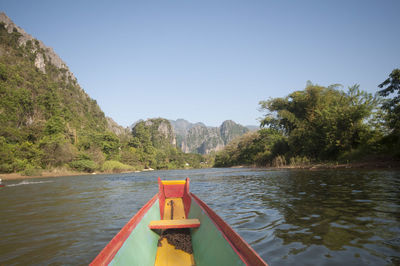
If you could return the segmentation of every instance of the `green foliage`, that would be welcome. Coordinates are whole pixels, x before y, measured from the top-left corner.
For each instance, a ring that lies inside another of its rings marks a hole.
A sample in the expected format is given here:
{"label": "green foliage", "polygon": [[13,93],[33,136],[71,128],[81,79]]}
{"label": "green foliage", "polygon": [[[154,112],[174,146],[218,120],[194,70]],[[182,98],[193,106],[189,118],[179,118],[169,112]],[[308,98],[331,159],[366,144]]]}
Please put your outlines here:
{"label": "green foliage", "polygon": [[126,146],[121,151],[121,156],[120,154],[121,161],[122,163],[130,165],[140,165],[141,163],[139,159],[139,155],[137,151],[134,147]]}
{"label": "green foliage", "polygon": [[400,69],[394,69],[389,76],[385,81],[378,85],[380,89],[381,88],[385,88],[379,91],[380,95],[385,97],[389,96],[389,95],[397,92],[397,95],[392,98],[388,103],[382,107],[391,111],[399,105],[400,101]]}
{"label": "green foliage", "polygon": [[277,156],[284,154],[288,151],[287,142],[286,138],[274,129],[263,129],[256,132],[250,132],[240,137],[235,139],[226,146],[225,149],[217,153],[215,159],[215,167],[226,167],[236,165],[254,165],[263,166],[270,165],[273,159]]}
{"label": "green foliage", "polygon": [[75,147],[68,140],[65,135],[60,133],[48,136],[44,136],[39,143],[39,148],[43,151],[42,162],[43,166],[49,167],[60,166],[64,165],[66,163],[70,162],[75,156],[77,152]]}
{"label": "green foliage", "polygon": [[15,148],[14,145],[7,143],[6,138],[2,136],[0,136],[0,171],[3,172],[8,173],[14,171],[13,167],[12,166],[14,159],[14,152]]}
{"label": "green foliage", "polygon": [[380,95],[385,97],[392,96],[391,98],[387,98],[382,105],[382,109],[387,112],[386,113],[385,119],[387,122],[388,127],[390,131],[387,137],[383,141],[382,143],[391,154],[392,152],[395,156],[400,157],[400,106],[400,69],[394,69],[386,80],[378,86],[383,89],[378,92]]}
{"label": "green foliage", "polygon": [[53,116],[46,122],[44,131],[46,135],[50,135],[64,133],[65,129],[65,124],[62,118],[57,116]]}
{"label": "green foliage", "polygon": [[82,160],[73,161],[69,163],[69,165],[72,169],[83,172],[94,172],[97,168],[98,167],[96,163],[94,161],[87,159],[80,159]]}
{"label": "green foliage", "polygon": [[302,156],[296,156],[291,158],[290,158],[289,162],[290,166],[295,167],[304,167],[310,165],[310,159],[305,156],[301,157]]}
{"label": "green foliage", "polygon": [[[385,104],[382,110],[378,105],[383,101],[378,97],[360,90],[358,85],[351,87],[345,92],[337,89],[338,85],[323,87],[309,83],[303,91],[296,91],[283,98],[276,98],[260,102],[261,109],[267,112],[261,123],[263,129],[234,140],[221,151],[216,154],[215,161],[215,166],[222,167],[237,165],[258,165],[262,166],[271,165],[277,167],[307,167],[311,162],[328,160],[335,161],[361,160],[367,156],[379,156],[383,154],[400,156],[400,138],[395,133],[399,115],[390,116],[390,112],[395,113],[396,107],[387,107],[390,102],[398,104],[397,99]],[[394,70],[389,79],[380,85],[389,87],[380,93],[385,97],[388,92],[392,93],[399,88],[398,76],[400,72]],[[386,121],[390,122],[387,128]]]}
{"label": "green foliage", "polygon": [[38,168],[29,164],[27,166],[26,164],[24,171],[23,169],[22,175],[29,176],[41,176],[42,174],[42,169],[40,168]]}
{"label": "green foliage", "polygon": [[275,157],[272,161],[271,165],[274,167],[282,167],[286,166],[286,160],[284,156],[283,155],[279,155]]}
{"label": "green foliage", "polygon": [[130,171],[135,170],[135,168],[129,165],[124,164],[118,161],[110,160],[109,161],[105,161],[103,165],[102,166],[101,170],[105,172],[110,172],[117,173],[126,171]]}
{"label": "green foliage", "polygon": [[372,112],[377,106],[377,99],[370,94],[360,90],[358,85],[349,88],[347,92],[340,91],[335,88],[337,86],[324,87],[313,85],[309,85],[304,91],[297,91],[284,98],[278,98],[260,102],[261,108],[269,112],[268,113],[261,124],[266,127],[278,129],[284,134],[288,136],[288,142],[290,151],[293,156],[305,156],[315,159],[334,159],[342,153],[358,147],[362,142],[364,136],[371,130],[365,122],[372,114]]}

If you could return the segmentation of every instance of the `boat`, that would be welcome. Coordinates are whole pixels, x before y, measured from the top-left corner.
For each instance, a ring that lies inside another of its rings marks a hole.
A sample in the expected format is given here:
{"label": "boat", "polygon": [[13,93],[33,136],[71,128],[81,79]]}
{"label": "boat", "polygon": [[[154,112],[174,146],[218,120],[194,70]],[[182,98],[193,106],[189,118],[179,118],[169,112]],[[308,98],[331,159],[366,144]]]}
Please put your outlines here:
{"label": "boat", "polygon": [[205,203],[189,190],[190,179],[180,180],[162,180],[158,178],[159,192],[143,206],[93,260],[90,265],[170,265],[195,265],[199,266],[206,265],[268,265],[265,261],[256,253],[246,241],[242,238],[219,216]]}

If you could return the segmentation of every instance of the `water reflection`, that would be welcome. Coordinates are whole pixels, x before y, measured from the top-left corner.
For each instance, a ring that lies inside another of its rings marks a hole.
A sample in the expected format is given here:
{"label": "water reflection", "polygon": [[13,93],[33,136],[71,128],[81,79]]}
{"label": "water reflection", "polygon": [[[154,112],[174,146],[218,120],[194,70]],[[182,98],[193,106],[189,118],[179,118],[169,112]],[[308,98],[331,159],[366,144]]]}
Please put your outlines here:
{"label": "water reflection", "polygon": [[202,194],[209,204],[219,212],[244,238],[248,240],[269,263],[279,265],[303,262],[306,264],[341,263],[360,265],[373,261],[377,265],[398,264],[400,255],[396,239],[400,238],[399,227],[399,186],[400,182],[398,173],[380,172],[332,171],[319,172],[299,171],[249,172],[235,174],[218,180],[219,186],[218,190],[226,193]]}
{"label": "water reflection", "polygon": [[[248,169],[204,169],[206,170],[162,171],[146,173],[43,179],[35,180],[36,184],[25,184],[6,187],[0,191],[0,264],[10,265],[17,264],[88,264],[131,217],[157,192],[156,177],[168,179],[191,177],[191,191],[205,201],[251,244],[256,251],[271,265],[283,265],[302,264],[311,265],[332,264],[361,265],[365,264],[400,265],[400,176],[399,172],[381,171],[272,171]],[[8,181],[8,185],[19,184],[23,181]]]}

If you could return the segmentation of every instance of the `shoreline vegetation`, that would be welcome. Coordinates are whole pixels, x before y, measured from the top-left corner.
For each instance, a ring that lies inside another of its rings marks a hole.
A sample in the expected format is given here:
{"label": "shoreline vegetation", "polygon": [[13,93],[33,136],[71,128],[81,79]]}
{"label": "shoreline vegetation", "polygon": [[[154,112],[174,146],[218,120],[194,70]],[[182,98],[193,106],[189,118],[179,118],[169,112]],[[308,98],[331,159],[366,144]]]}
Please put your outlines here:
{"label": "shoreline vegetation", "polygon": [[[288,165],[272,166],[262,167],[254,165],[240,165],[229,167],[234,169],[243,168],[274,170],[280,170],[284,169],[293,170],[326,170],[345,169],[360,170],[364,169],[371,170],[400,170],[400,160],[372,160],[372,161],[341,163],[326,162],[324,163],[314,163],[304,164]],[[0,178],[3,180],[14,180],[29,179],[46,178],[67,177],[91,175],[105,175],[110,174],[133,173],[152,171],[155,169],[150,168],[148,169],[143,169],[140,171],[136,170],[132,170],[117,172],[113,171],[99,172],[82,172],[65,169],[42,170],[40,174],[27,176],[22,173],[6,173],[0,174]],[[198,170],[203,168],[194,168]]]}
{"label": "shoreline vegetation", "polygon": [[273,98],[260,102],[260,111],[266,112],[260,123],[260,130],[248,133],[232,141],[221,151],[216,154],[214,167],[231,167],[237,165],[271,166],[281,168],[309,168],[313,169],[324,168],[358,168],[391,167],[392,163],[397,166],[400,159],[400,97],[400,69],[394,69],[387,79],[377,87],[382,89],[374,95],[360,89],[358,84],[348,88],[345,92],[338,83],[325,87],[308,82],[305,89],[292,92],[288,96],[280,98]]}
{"label": "shoreline vegetation", "polygon": [[331,162],[323,163],[316,163],[306,164],[290,165],[272,166],[262,167],[254,165],[243,165],[233,166],[229,168],[244,168],[267,169],[276,170],[285,169],[290,169],[297,170],[295,169],[312,170],[323,170],[346,169],[355,169],[359,170],[363,169],[374,170],[382,170],[387,169],[396,170],[400,170],[400,161],[392,160],[386,161],[382,161],[377,160],[373,161],[358,162],[340,163],[335,163]]}
{"label": "shoreline vegetation", "polygon": [[139,170],[127,170],[115,172],[116,171],[93,172],[81,172],[68,169],[60,168],[59,169],[43,170],[32,175],[26,175],[20,172],[10,173],[0,173],[0,179],[5,180],[29,179],[38,178],[45,178],[62,177],[75,176],[96,175],[116,174],[127,173],[134,173],[151,171],[155,170],[151,168]]}

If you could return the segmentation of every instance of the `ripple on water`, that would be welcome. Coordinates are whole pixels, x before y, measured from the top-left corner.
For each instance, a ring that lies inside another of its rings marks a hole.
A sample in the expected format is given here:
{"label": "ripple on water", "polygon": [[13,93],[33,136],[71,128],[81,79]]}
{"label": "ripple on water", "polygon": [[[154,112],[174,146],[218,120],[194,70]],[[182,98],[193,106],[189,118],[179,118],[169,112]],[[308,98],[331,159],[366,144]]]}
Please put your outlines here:
{"label": "ripple on water", "polygon": [[9,184],[14,186],[2,189],[0,195],[0,261],[0,265],[27,264],[47,265],[52,264],[88,264],[134,214],[157,192],[156,177],[171,179],[189,176],[191,180],[191,190],[211,207],[241,235],[270,265],[363,265],[367,264],[382,265],[399,265],[400,259],[399,241],[400,237],[400,197],[399,193],[400,177],[399,172],[379,171],[271,171],[252,169],[205,169],[201,170],[166,171],[127,174],[107,175],[32,180],[33,184],[15,180]]}

